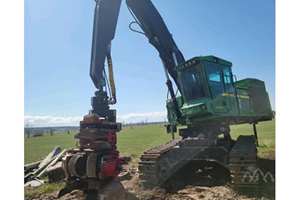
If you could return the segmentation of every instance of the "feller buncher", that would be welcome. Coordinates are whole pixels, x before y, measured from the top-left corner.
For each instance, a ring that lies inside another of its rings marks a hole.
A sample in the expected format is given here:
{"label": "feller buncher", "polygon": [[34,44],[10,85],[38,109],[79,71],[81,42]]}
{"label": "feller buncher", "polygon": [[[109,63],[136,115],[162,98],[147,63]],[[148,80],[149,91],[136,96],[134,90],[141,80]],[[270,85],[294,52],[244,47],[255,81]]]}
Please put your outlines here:
{"label": "feller buncher", "polygon": [[[167,101],[168,124],[166,128],[168,133],[172,133],[172,140],[165,144],[146,151],[142,154],[138,167],[139,177],[145,187],[161,186],[180,169],[192,160],[203,161],[208,160],[216,162],[230,171],[232,186],[238,190],[257,191],[260,185],[246,178],[247,173],[254,173],[257,168],[257,148],[258,144],[256,123],[272,119],[272,112],[268,95],[263,81],[257,79],[249,78],[237,81],[232,72],[232,63],[216,56],[199,56],[186,60],[176,44],[158,11],[150,0],[126,0],[126,5],[135,20],[128,26],[131,30],[142,34],[147,37],[150,44],[154,46],[159,53],[166,78],[166,83],[170,97]],[[80,124],[80,132],[74,137],[79,140],[77,149],[70,149],[63,160],[63,166],[67,179],[67,186],[58,194],[61,196],[75,189],[81,189],[88,193],[94,190],[98,191],[98,199],[125,199],[125,191],[118,179],[118,175],[122,168],[131,158],[126,157],[120,158],[119,153],[116,149],[116,132],[121,131],[121,123],[116,123],[116,110],[112,110],[109,106],[116,103],[116,92],[113,77],[113,70],[111,54],[111,42],[114,37],[120,8],[121,0],[95,0],[94,22],[90,71],[90,75],[97,90],[91,102],[93,108]],[[236,141],[230,138],[230,126],[236,124],[253,124],[254,135],[240,135]],[[177,130],[177,125],[185,125],[179,131],[180,138],[175,139],[174,134]],[[179,91],[178,95],[174,92],[171,77]],[[130,26],[137,23],[142,31],[135,30]],[[105,59],[108,66],[108,79],[105,68]]]}

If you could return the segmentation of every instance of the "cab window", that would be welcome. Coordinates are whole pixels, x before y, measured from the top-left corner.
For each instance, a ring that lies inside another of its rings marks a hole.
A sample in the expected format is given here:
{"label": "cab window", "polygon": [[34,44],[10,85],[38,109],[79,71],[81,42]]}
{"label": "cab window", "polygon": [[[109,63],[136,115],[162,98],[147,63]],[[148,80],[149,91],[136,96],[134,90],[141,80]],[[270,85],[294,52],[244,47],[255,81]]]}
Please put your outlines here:
{"label": "cab window", "polygon": [[179,76],[181,81],[182,86],[182,90],[185,101],[188,101],[186,102],[202,99],[206,97],[203,81],[200,68],[200,65],[196,65],[198,66],[188,68],[183,70],[179,72]]}
{"label": "cab window", "polygon": [[211,91],[212,94],[214,98],[222,95],[223,92],[224,94],[224,86],[223,88],[222,80],[221,65],[215,63],[209,62],[206,61],[204,65],[205,65],[206,72],[209,84]]}
{"label": "cab window", "polygon": [[232,82],[232,78],[231,71],[230,67],[224,66],[222,66],[223,70],[223,77],[224,81],[225,89],[226,92],[233,93],[234,91],[233,83]]}

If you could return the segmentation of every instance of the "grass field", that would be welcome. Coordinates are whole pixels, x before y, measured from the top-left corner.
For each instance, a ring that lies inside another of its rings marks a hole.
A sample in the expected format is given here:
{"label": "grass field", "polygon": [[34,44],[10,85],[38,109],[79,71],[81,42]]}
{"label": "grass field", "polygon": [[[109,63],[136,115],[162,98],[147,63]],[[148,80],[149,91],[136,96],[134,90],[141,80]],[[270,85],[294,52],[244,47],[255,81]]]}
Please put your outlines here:
{"label": "grass field", "polygon": [[[117,146],[119,151],[122,156],[130,156],[133,160],[133,164],[137,163],[141,154],[146,150],[154,147],[164,143],[171,139],[171,135],[166,133],[165,127],[162,125],[150,125],[146,126],[136,126],[131,129],[128,127],[124,127],[122,131],[118,133],[118,141]],[[47,155],[55,146],[59,146],[63,149],[68,148],[76,148],[76,139],[74,139],[74,135],[78,132],[71,132],[69,135],[65,133],[56,133],[52,136],[48,135],[45,135],[41,137],[36,137],[24,138],[25,146],[25,158],[24,162],[25,164],[33,162],[39,160],[43,157]],[[275,152],[275,120],[272,121],[262,122],[257,125],[257,129],[260,147],[259,148],[259,153],[270,152]],[[253,133],[252,129],[252,125],[248,124],[240,125],[231,126],[231,134],[233,139],[236,139],[240,134],[248,135]]]}

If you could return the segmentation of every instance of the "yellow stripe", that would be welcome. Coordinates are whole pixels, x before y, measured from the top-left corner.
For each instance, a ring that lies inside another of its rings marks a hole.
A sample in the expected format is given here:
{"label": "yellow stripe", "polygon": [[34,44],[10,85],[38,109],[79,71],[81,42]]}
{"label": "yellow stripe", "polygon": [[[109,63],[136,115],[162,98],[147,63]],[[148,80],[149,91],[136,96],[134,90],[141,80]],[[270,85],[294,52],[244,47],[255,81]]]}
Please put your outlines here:
{"label": "yellow stripe", "polygon": [[249,96],[247,95],[238,95],[239,98],[242,98],[249,99]]}
{"label": "yellow stripe", "polygon": [[227,97],[236,97],[236,95],[235,94],[223,93],[222,96]]}
{"label": "yellow stripe", "polygon": [[[236,95],[235,94],[223,93],[222,96],[225,97],[236,97]],[[248,99],[251,98],[247,95],[237,95],[238,98],[243,98]]]}
{"label": "yellow stripe", "polygon": [[116,94],[116,90],[114,81],[113,68],[112,61],[113,60],[109,59],[106,61],[108,62],[109,76],[109,80],[111,88],[112,94],[114,97]]}

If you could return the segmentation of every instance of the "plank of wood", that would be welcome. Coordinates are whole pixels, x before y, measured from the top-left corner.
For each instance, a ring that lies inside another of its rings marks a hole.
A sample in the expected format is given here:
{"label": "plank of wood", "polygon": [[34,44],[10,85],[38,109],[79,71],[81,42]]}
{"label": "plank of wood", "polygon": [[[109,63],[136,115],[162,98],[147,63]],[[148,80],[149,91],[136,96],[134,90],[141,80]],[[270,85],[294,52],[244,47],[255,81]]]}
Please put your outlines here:
{"label": "plank of wood", "polygon": [[61,160],[62,157],[66,154],[67,150],[65,149],[58,155],[57,155],[55,159],[45,167],[45,169],[36,177],[38,178],[42,178],[45,174],[48,168],[54,166],[57,162]]}
{"label": "plank of wood", "polygon": [[39,165],[38,168],[42,168],[45,166],[43,165],[49,164],[49,161],[53,159],[52,158],[60,153],[61,149],[59,146],[55,146],[54,148],[46,157]]}
{"label": "plank of wood", "polygon": [[27,164],[28,165],[24,165],[24,170],[27,171],[32,169],[37,168],[42,161],[42,160],[35,162]]}
{"label": "plank of wood", "polygon": [[32,173],[33,177],[35,177],[49,165],[57,156],[56,154],[56,156],[49,160],[46,160],[48,161],[44,163],[42,167],[40,167],[35,171]]}

